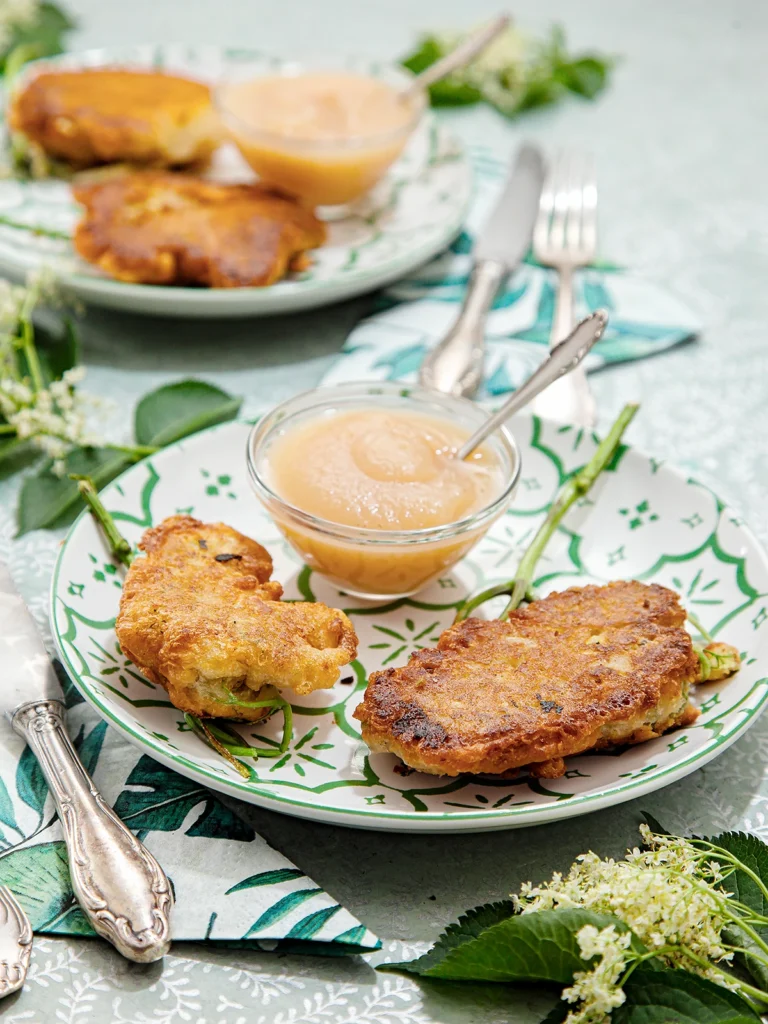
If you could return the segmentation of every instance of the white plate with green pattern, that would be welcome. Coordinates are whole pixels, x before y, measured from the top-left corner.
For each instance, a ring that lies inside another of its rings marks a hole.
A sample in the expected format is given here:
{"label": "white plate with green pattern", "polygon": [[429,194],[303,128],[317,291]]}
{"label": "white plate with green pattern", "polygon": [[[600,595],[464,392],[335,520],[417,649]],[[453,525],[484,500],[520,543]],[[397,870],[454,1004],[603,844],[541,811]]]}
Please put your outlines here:
{"label": "white plate with green pattern", "polygon": [[[88,303],[132,312],[185,317],[244,317],[289,312],[326,305],[387,285],[424,263],[446,247],[460,231],[471,197],[471,165],[459,143],[427,115],[403,154],[380,184],[355,207],[354,215],[329,223],[329,241],[312,255],[311,268],[266,288],[211,289],[130,284],[111,279],[76,256],[69,241],[34,234],[29,230],[0,225],[0,271],[18,279],[43,266],[52,266],[64,286]],[[212,82],[225,75],[230,67],[247,64],[254,74],[270,72],[276,60],[255,51],[183,46],[147,46],[91,50],[33,63],[32,70],[42,64],[72,68],[106,65],[164,68]],[[66,182],[59,180],[32,181],[0,180],[0,216],[31,226],[70,234],[81,214]],[[252,172],[230,144],[217,153],[210,175],[227,180],[252,180]],[[376,76],[383,67],[370,60],[349,59],[348,67]]]}
{"label": "white plate with green pattern", "polygon": [[[143,679],[121,654],[113,628],[124,573],[109,557],[101,535],[88,513],[79,517],[62,548],[53,578],[51,616],[60,656],[81,692],[111,724],[156,759],[215,789],[277,811],[337,824],[389,830],[451,832],[506,828],[570,817],[625,801],[675,782],[719,754],[753,723],[768,697],[768,559],[747,527],[706,488],[634,450],[625,450],[551,542],[541,562],[537,588],[542,593],[576,584],[632,577],[673,587],[712,633],[743,651],[744,665],[732,680],[698,688],[701,716],[694,725],[636,747],[571,758],[564,778],[495,781],[431,776],[405,771],[392,754],[369,754],[352,716],[371,670],[403,663],[413,650],[432,643],[451,622],[458,602],[469,592],[511,576],[520,553],[566,475],[585,462],[595,448],[591,433],[522,417],[513,425],[523,458],[522,480],[513,506],[456,570],[417,596],[374,608],[343,594],[301,565],[251,492],[245,469],[246,424],[227,424],[189,438],[136,465],[103,492],[104,501],[128,539],[135,544],[146,528],[173,513],[187,512],[205,521],[221,520],[258,539],[270,551],[288,599],[322,600],[347,611],[359,635],[359,658],[332,688],[295,700],[291,748],[278,760],[252,762],[252,778],[247,782],[191,732],[162,689]],[[263,726],[239,729],[250,742],[274,742],[282,726],[278,716]]]}

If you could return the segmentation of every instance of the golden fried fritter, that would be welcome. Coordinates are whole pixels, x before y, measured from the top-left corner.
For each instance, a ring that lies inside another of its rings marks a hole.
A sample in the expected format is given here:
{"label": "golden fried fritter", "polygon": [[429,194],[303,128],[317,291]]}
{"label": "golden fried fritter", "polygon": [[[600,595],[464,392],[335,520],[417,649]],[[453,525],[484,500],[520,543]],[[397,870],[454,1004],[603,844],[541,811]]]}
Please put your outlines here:
{"label": "golden fried fritter", "polygon": [[250,702],[264,686],[287,687],[302,695],[334,684],[341,666],[351,661],[356,653],[356,633],[345,614],[320,603],[281,602],[282,586],[270,578],[273,561],[260,544],[222,523],[205,524],[189,516],[177,514],[146,531],[139,546],[147,555],[134,561],[126,575],[115,630],[123,651],[148,679],[165,687],[174,706],[198,716],[256,721],[266,712],[227,704],[227,692]]}
{"label": "golden fried fritter", "polygon": [[91,68],[82,70],[58,70],[37,74],[12,97],[9,118],[11,128],[42,148],[46,154],[81,168],[116,162],[124,162],[162,167],[187,165],[207,160],[221,140],[221,128],[213,106],[209,87],[201,82],[161,72],[112,68]]}
{"label": "golden fried fritter", "polygon": [[529,765],[532,773],[554,777],[564,774],[563,758],[592,749],[647,741],[678,725],[689,724],[699,713],[688,701],[689,688],[699,677],[699,661],[684,625],[686,615],[676,594],[664,587],[629,581],[566,590],[514,611],[508,621],[468,619],[443,632],[436,649],[426,649],[412,655],[406,666],[372,673],[363,702],[354,713],[363,724],[362,737],[373,751],[391,751],[412,767],[431,774],[499,773]]}
{"label": "golden fried fritter", "polygon": [[85,214],[75,230],[74,245],[81,256],[118,280],[163,285],[202,285],[215,288],[228,288],[271,285],[291,270],[306,266],[305,252],[325,242],[325,228],[312,212],[275,190],[259,185],[217,184],[170,172],[140,172],[74,188],[75,199],[85,207]]}

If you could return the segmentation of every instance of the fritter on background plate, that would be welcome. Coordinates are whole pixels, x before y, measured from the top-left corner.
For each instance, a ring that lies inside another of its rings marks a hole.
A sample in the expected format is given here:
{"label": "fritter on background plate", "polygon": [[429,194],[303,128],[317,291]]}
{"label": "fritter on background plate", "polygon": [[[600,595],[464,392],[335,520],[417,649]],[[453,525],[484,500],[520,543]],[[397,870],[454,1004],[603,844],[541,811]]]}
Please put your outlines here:
{"label": "fritter on background plate", "polygon": [[74,246],[81,256],[118,280],[160,285],[201,285],[216,288],[267,286],[283,278],[289,270],[303,269],[309,262],[304,252],[322,245],[327,234],[321,221],[291,198],[262,185],[218,184],[171,172],[139,172],[73,188],[74,197],[86,210],[75,231]]}
{"label": "fritter on background plate", "polygon": [[684,624],[687,616],[676,593],[663,587],[631,581],[572,589],[551,595],[512,612],[508,621],[468,619],[445,630],[435,648],[413,653],[407,665],[373,673],[355,716],[363,723],[362,736],[373,752],[390,751],[416,770],[439,775],[496,774],[528,766],[534,775],[556,777],[565,773],[563,758],[590,750],[650,740],[676,726],[691,724],[699,712],[688,700],[691,686],[701,679],[700,662]]}
{"label": "fritter on background plate", "polygon": [[12,97],[9,114],[10,130],[20,133],[50,157],[68,162],[76,169],[118,162],[164,167],[189,165],[206,161],[221,141],[221,127],[213,106],[209,87],[202,82],[157,71],[114,68],[90,68],[81,70],[60,70],[38,73]]}
{"label": "fritter on background plate", "polygon": [[357,637],[345,613],[316,602],[281,602],[281,583],[270,579],[273,563],[267,551],[258,543],[222,523],[205,524],[189,516],[177,514],[146,531],[139,546],[147,555],[136,559],[126,573],[115,630],[123,652],[148,679],[164,687],[176,708],[203,717],[218,717],[254,721],[269,713],[268,709],[249,709],[228,703],[230,695],[249,702],[269,696],[273,691],[259,693],[266,687],[289,688],[299,695],[334,685],[340,668],[356,656]]}

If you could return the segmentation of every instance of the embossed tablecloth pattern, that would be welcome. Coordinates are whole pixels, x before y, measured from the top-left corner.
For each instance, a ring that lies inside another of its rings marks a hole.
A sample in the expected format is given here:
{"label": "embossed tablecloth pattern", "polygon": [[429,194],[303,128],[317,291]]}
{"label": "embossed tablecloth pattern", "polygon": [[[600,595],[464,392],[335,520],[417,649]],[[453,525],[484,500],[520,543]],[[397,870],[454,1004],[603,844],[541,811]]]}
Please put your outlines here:
{"label": "embossed tablecloth pattern", "polygon": [[[623,54],[612,90],[595,106],[575,102],[511,128],[486,110],[461,111],[447,116],[465,140],[505,155],[524,133],[551,148],[593,148],[599,171],[602,251],[614,260],[679,295],[706,325],[699,342],[658,356],[591,375],[604,425],[627,399],[643,399],[642,414],[631,427],[633,443],[692,472],[739,509],[765,542],[768,349],[768,217],[764,185],[767,10],[747,0],[672,5],[655,0],[639,5],[582,0],[578,8],[564,0],[545,5],[519,0],[514,10],[524,25],[539,32],[553,19],[563,20],[573,43]],[[302,822],[253,808],[239,808],[253,826],[385,940],[385,949],[374,957],[321,959],[184,945],[156,966],[129,965],[101,942],[43,937],[36,942],[27,989],[2,1009],[7,1024],[98,1021],[133,1024],[536,1024],[552,1003],[552,995],[466,986],[418,985],[407,978],[374,973],[375,959],[411,957],[465,907],[504,895],[524,880],[564,868],[586,847],[617,855],[635,839],[641,805],[633,803],[571,821],[508,833],[459,836],[388,836]],[[158,382],[193,372],[246,395],[246,415],[321,379],[361,310],[343,307],[270,322],[195,326],[91,313],[85,328],[90,388],[117,402],[109,428],[114,436],[127,436],[127,407]],[[240,37],[271,50],[400,52],[420,28],[464,23],[494,14],[494,0],[477,2],[469,13],[459,0],[369,4],[363,19],[353,0],[329,0],[316,15],[308,0],[286,0],[278,6],[257,0],[228,0],[215,8],[204,2],[107,4],[78,0],[69,5],[83,21],[78,44],[101,45],[183,35],[191,41],[227,44]],[[669,827],[709,833],[721,827],[751,828],[768,838],[768,716],[717,761],[654,796],[649,809]],[[16,481],[0,483],[0,547],[41,623],[58,536],[40,533],[15,542],[12,512]],[[184,31],[173,19],[184,9]]]}

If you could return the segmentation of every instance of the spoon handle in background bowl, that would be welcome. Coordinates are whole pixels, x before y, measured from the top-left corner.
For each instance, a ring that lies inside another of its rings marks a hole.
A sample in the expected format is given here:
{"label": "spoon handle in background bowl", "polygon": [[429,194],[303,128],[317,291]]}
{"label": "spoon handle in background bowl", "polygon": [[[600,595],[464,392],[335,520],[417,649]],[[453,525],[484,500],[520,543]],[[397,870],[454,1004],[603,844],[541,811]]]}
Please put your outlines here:
{"label": "spoon handle in background bowl", "polygon": [[457,459],[464,460],[491,434],[553,382],[579,365],[603,334],[608,322],[608,313],[600,308],[581,321],[568,336],[551,350],[548,356],[521,387],[517,389],[495,414],[490,417],[467,441],[456,454]]}
{"label": "spoon handle in background bowl", "polygon": [[438,81],[467,64],[491,43],[508,25],[510,20],[508,15],[500,15],[491,22],[470,35],[452,51],[431,65],[413,79],[400,93],[400,99],[408,100],[422,90],[426,90]]}

